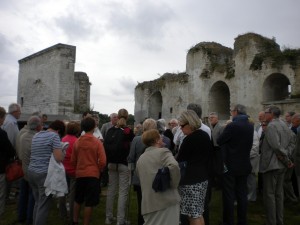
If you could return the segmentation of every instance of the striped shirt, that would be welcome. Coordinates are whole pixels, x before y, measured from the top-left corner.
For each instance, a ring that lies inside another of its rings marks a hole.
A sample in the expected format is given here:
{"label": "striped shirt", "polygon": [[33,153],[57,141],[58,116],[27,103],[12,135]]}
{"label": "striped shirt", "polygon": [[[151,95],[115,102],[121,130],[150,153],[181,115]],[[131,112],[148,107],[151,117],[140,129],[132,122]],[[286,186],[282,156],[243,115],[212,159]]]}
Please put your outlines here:
{"label": "striped shirt", "polygon": [[39,133],[35,134],[32,140],[31,154],[30,159],[28,170],[37,173],[47,173],[48,171],[49,161],[54,149],[61,149],[61,146],[60,139],[57,133],[49,131],[40,131]]}

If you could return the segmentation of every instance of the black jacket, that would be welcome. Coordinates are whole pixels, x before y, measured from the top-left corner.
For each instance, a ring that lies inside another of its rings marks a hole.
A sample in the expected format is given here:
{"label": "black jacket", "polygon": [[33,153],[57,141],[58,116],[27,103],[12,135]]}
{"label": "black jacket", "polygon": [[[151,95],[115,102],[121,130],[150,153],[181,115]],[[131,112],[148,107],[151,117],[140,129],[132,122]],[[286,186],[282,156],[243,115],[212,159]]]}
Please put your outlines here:
{"label": "black jacket", "polygon": [[181,181],[180,180],[180,185],[189,185],[199,183],[209,179],[210,171],[210,161],[211,153],[213,150],[213,145],[208,134],[202,130],[197,130],[184,138],[182,143],[177,157],[177,161],[180,162],[186,161],[187,165],[185,175]]}
{"label": "black jacket", "polygon": [[5,168],[13,157],[15,156],[15,151],[9,140],[6,132],[0,128],[0,174],[5,173]]}
{"label": "black jacket", "polygon": [[253,142],[254,126],[248,122],[248,115],[237,115],[233,120],[233,122],[227,125],[222,133],[217,140],[218,145],[221,147],[222,154],[224,162],[226,165],[230,174],[237,176],[250,174],[252,169],[250,162],[250,151],[252,147]]}

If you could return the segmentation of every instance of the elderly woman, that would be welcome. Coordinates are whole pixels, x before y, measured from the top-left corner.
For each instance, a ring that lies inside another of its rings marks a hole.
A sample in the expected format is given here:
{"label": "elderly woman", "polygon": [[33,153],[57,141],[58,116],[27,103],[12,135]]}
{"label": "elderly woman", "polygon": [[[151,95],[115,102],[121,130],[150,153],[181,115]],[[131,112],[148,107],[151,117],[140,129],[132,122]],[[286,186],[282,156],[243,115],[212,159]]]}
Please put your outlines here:
{"label": "elderly woman", "polygon": [[[146,146],[142,141],[142,136],[136,136],[133,140],[131,144],[130,151],[128,158],[128,164],[131,170],[135,170],[136,164],[139,158],[144,152],[146,148]],[[135,171],[132,177],[132,183],[136,192],[137,196],[138,208],[138,225],[142,225],[144,224],[144,220],[141,214],[141,206],[142,194],[139,180],[136,174],[136,172]],[[142,126],[143,128],[143,132],[144,132],[151,129],[157,129],[157,124],[155,120],[150,118],[149,118],[144,121]]]}
{"label": "elderly woman", "polygon": [[[180,172],[178,164],[169,150],[165,148],[162,148],[163,142],[159,132],[154,128],[143,133],[142,138],[143,143],[148,147],[138,160],[136,171],[140,181],[142,192],[142,214],[145,221],[144,225],[155,225],[159,224],[162,225],[179,224],[179,207],[180,197],[178,191],[178,186],[180,178]],[[168,167],[170,174],[170,188],[162,192],[155,192],[152,188],[152,183],[158,170],[163,167]]]}
{"label": "elderly woman", "polygon": [[47,196],[46,197],[44,184],[47,176],[50,159],[52,154],[57,162],[62,162],[64,155],[62,151],[61,146],[60,138],[64,135],[65,131],[65,125],[61,120],[57,120],[50,124],[49,128],[45,131],[41,131],[35,135],[32,140],[30,162],[28,168],[28,180],[32,190],[35,201],[34,211],[33,216],[33,224],[37,224],[41,225],[46,224],[46,222],[51,203],[51,195]]}
{"label": "elderly woman", "polygon": [[[71,162],[71,158],[74,144],[77,140],[81,130],[80,123],[73,121],[72,121],[67,124],[66,129],[66,135],[62,138],[62,142],[66,142],[70,144],[69,145],[66,151],[66,154],[62,163],[63,163],[66,173],[66,179],[68,183],[69,195],[68,193],[70,214],[69,218],[72,223],[73,219],[73,213],[75,194],[75,169],[72,165]],[[66,196],[62,196],[64,197],[61,197],[59,203],[60,215],[63,219],[67,217],[67,213]]]}
{"label": "elderly woman", "polygon": [[201,127],[201,121],[195,112],[191,110],[187,110],[182,113],[179,118],[179,124],[183,132],[186,136],[181,144],[177,158],[178,162],[186,162],[186,171],[180,182],[179,191],[181,198],[181,204],[180,206],[181,214],[188,216],[189,222],[192,225],[204,225],[203,213],[204,211],[204,203],[208,184],[210,155],[213,150],[212,143],[208,134],[202,130],[198,129]]}

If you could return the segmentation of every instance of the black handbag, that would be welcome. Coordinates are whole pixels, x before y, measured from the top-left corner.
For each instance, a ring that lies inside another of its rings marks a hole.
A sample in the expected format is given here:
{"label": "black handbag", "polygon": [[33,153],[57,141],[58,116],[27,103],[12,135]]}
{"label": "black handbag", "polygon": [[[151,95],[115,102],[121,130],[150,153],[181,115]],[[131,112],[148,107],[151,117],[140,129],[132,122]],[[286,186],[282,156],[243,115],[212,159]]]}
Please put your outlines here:
{"label": "black handbag", "polygon": [[187,163],[186,161],[183,161],[178,163],[179,165],[181,177],[180,181],[181,180],[182,181],[186,173]]}
{"label": "black handbag", "polygon": [[163,192],[170,188],[170,174],[169,169],[168,167],[164,167],[160,169],[159,168],[152,184],[152,187],[155,192]]}

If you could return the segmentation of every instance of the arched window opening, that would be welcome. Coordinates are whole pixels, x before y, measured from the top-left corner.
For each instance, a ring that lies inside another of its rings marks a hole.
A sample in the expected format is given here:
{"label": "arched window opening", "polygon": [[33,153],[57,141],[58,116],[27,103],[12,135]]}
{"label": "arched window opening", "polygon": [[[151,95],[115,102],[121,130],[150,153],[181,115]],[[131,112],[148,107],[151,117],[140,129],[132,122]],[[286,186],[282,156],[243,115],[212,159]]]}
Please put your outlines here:
{"label": "arched window opening", "polygon": [[220,120],[228,120],[230,117],[230,92],[228,87],[226,83],[222,81],[217,81],[219,82],[214,83],[210,90],[209,97],[209,112],[217,112]]}
{"label": "arched window opening", "polygon": [[289,79],[284,75],[279,73],[275,73],[277,74],[272,74],[266,78],[266,79],[263,84],[263,101],[265,102],[274,101],[278,101],[283,100],[289,98],[291,91],[291,87]]}
{"label": "arched window opening", "polygon": [[162,96],[160,92],[156,92],[150,97],[149,102],[149,117],[155,119],[160,119],[162,116]]}

